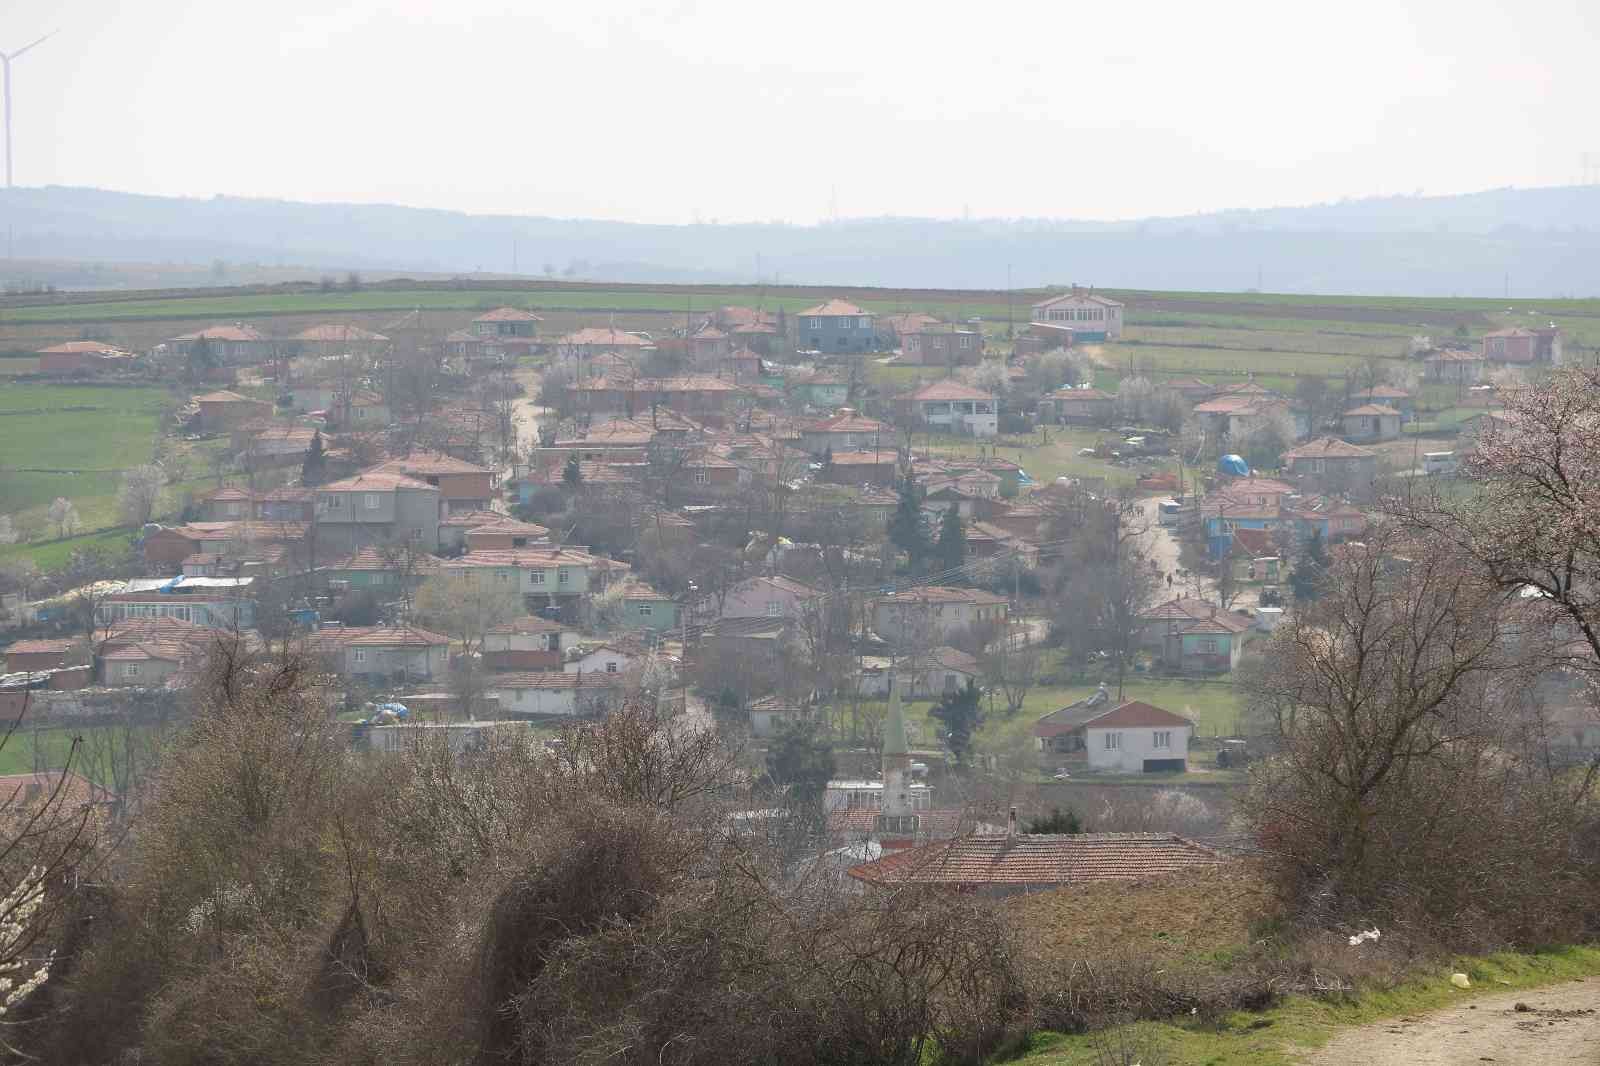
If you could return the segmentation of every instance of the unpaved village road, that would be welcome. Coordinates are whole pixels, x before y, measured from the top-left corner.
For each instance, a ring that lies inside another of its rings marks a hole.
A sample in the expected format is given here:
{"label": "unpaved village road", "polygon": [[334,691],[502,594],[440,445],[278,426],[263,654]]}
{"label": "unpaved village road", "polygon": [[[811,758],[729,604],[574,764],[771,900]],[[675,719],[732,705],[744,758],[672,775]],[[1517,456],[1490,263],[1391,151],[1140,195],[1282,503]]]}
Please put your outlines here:
{"label": "unpaved village road", "polygon": [[1600,1063],[1600,978],[1591,978],[1537,989],[1486,996],[1441,1011],[1374,1024],[1350,1030],[1300,1060],[1303,1066],[1474,1066],[1489,1062],[1519,1066],[1557,1066]]}

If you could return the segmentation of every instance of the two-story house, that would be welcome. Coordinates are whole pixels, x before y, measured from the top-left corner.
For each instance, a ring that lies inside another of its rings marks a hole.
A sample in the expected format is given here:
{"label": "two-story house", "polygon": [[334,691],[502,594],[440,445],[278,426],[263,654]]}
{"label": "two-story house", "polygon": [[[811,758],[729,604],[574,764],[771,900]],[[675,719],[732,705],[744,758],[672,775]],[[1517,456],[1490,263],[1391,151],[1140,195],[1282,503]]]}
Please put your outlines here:
{"label": "two-story house", "polygon": [[500,307],[472,318],[470,329],[472,333],[479,336],[532,339],[537,336],[537,326],[543,319],[534,313],[510,307]]}
{"label": "two-story house", "polygon": [[803,350],[833,353],[861,353],[878,350],[874,316],[856,305],[840,299],[832,299],[804,310],[794,316],[797,332],[797,346]]}
{"label": "two-story house", "polygon": [[352,553],[363,547],[405,541],[432,553],[440,547],[439,527],[443,508],[439,487],[400,473],[371,471],[317,487],[315,533],[319,553]]}
{"label": "two-story house", "polygon": [[405,456],[388,460],[370,469],[369,473],[402,475],[438,488],[445,516],[459,511],[487,511],[496,494],[497,474],[489,468],[451,456],[421,449],[415,449]]}
{"label": "two-story house", "polygon": [[981,626],[1005,623],[1009,602],[1003,597],[983,590],[938,586],[927,586],[877,598],[873,603],[873,626],[878,635],[892,644],[903,647],[931,646],[947,643],[949,636]]}
{"label": "two-story house", "polygon": [[952,366],[977,364],[983,359],[984,341],[982,330],[975,328],[960,328],[953,325],[933,325],[899,334],[901,353],[898,362],[905,365]]}
{"label": "two-story house", "polygon": [[1075,286],[1071,292],[1041,301],[1033,305],[1031,318],[1033,322],[1048,325],[1064,325],[1072,328],[1074,341],[1101,341],[1118,339],[1123,331],[1125,306],[1119,302]]}
{"label": "two-story house", "polygon": [[1515,327],[1486,333],[1482,339],[1482,356],[1486,361],[1522,365],[1538,363],[1560,366],[1563,362],[1562,334],[1559,328],[1553,326],[1532,330]]}
{"label": "two-story house", "polygon": [[752,577],[733,586],[723,598],[719,616],[724,619],[751,618],[798,618],[811,606],[823,598],[823,592],[795,580],[779,575]]}
{"label": "two-story house", "polygon": [[576,547],[534,546],[529,548],[472,551],[441,564],[441,573],[453,580],[472,580],[485,584],[492,582],[507,586],[522,594],[531,610],[603,590],[614,570],[614,565]]}
{"label": "two-story house", "polygon": [[218,364],[227,366],[252,365],[270,360],[279,354],[279,344],[249,325],[237,323],[233,325],[214,326],[178,336],[165,342],[168,349],[180,356],[188,356],[203,346]]}
{"label": "two-story house", "polygon": [[272,411],[271,404],[249,398],[229,390],[219,390],[194,397],[192,402],[198,406],[198,426],[204,432],[226,432],[246,422],[269,417]]}

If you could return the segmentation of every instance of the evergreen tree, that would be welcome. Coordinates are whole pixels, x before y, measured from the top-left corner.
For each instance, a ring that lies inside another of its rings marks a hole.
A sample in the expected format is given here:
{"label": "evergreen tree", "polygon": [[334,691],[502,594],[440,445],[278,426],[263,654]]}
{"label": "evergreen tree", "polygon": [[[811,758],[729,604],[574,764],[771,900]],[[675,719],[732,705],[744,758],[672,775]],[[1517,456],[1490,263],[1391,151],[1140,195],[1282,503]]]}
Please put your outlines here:
{"label": "evergreen tree", "polygon": [[1080,834],[1084,832],[1080,819],[1070,807],[1064,811],[1059,807],[1054,807],[1048,817],[1032,820],[1027,826],[1026,831],[1031,834]]}
{"label": "evergreen tree", "polygon": [[569,487],[576,488],[582,484],[582,473],[578,454],[574,452],[569,454],[563,470],[563,483]]}
{"label": "evergreen tree", "polygon": [[1290,576],[1290,584],[1296,601],[1313,601],[1321,595],[1323,583],[1326,577],[1329,560],[1323,542],[1321,531],[1317,529],[1307,543]]}
{"label": "evergreen tree", "polygon": [[836,767],[832,744],[821,734],[819,723],[813,718],[782,727],[769,746],[766,758],[766,772],[774,784],[789,788],[800,806],[819,809],[828,782],[835,775]]}
{"label": "evergreen tree", "polygon": [[908,479],[899,486],[899,502],[888,528],[889,540],[908,555],[913,572],[921,572],[930,549],[921,511],[921,494],[917,485]]}
{"label": "evergreen tree", "polygon": [[974,680],[969,679],[965,687],[944,694],[939,703],[930,710],[930,716],[938,720],[945,728],[947,743],[958,762],[964,762],[970,749],[972,738],[980,724],[982,715],[980,702],[981,692]]}
{"label": "evergreen tree", "polygon": [[317,430],[307,451],[302,468],[302,484],[307,487],[316,487],[326,480],[326,459],[324,443],[319,430]]}
{"label": "evergreen tree", "polygon": [[966,558],[966,548],[963,524],[958,506],[951,506],[945,510],[942,518],[939,536],[935,552],[940,571],[947,575],[963,566]]}

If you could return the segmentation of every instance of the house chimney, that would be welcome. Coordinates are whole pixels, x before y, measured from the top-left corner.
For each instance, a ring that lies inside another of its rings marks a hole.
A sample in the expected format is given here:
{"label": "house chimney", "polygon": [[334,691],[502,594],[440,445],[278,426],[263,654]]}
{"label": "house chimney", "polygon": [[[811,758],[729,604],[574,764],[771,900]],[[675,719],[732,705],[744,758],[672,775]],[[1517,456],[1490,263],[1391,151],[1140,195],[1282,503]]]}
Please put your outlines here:
{"label": "house chimney", "polygon": [[1014,838],[1017,834],[1017,812],[1015,806],[1012,806],[1009,811],[1007,834],[1007,838]]}

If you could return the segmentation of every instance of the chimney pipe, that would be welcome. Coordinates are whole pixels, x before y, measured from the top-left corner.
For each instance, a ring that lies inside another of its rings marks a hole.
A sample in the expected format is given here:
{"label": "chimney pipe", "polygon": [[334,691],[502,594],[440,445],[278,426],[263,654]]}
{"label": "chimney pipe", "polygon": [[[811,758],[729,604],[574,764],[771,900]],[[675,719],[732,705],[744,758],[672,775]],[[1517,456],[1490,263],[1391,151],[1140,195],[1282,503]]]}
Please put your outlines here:
{"label": "chimney pipe", "polygon": [[1016,809],[1013,805],[1009,811],[1007,836],[1012,839],[1017,835],[1017,813]]}

